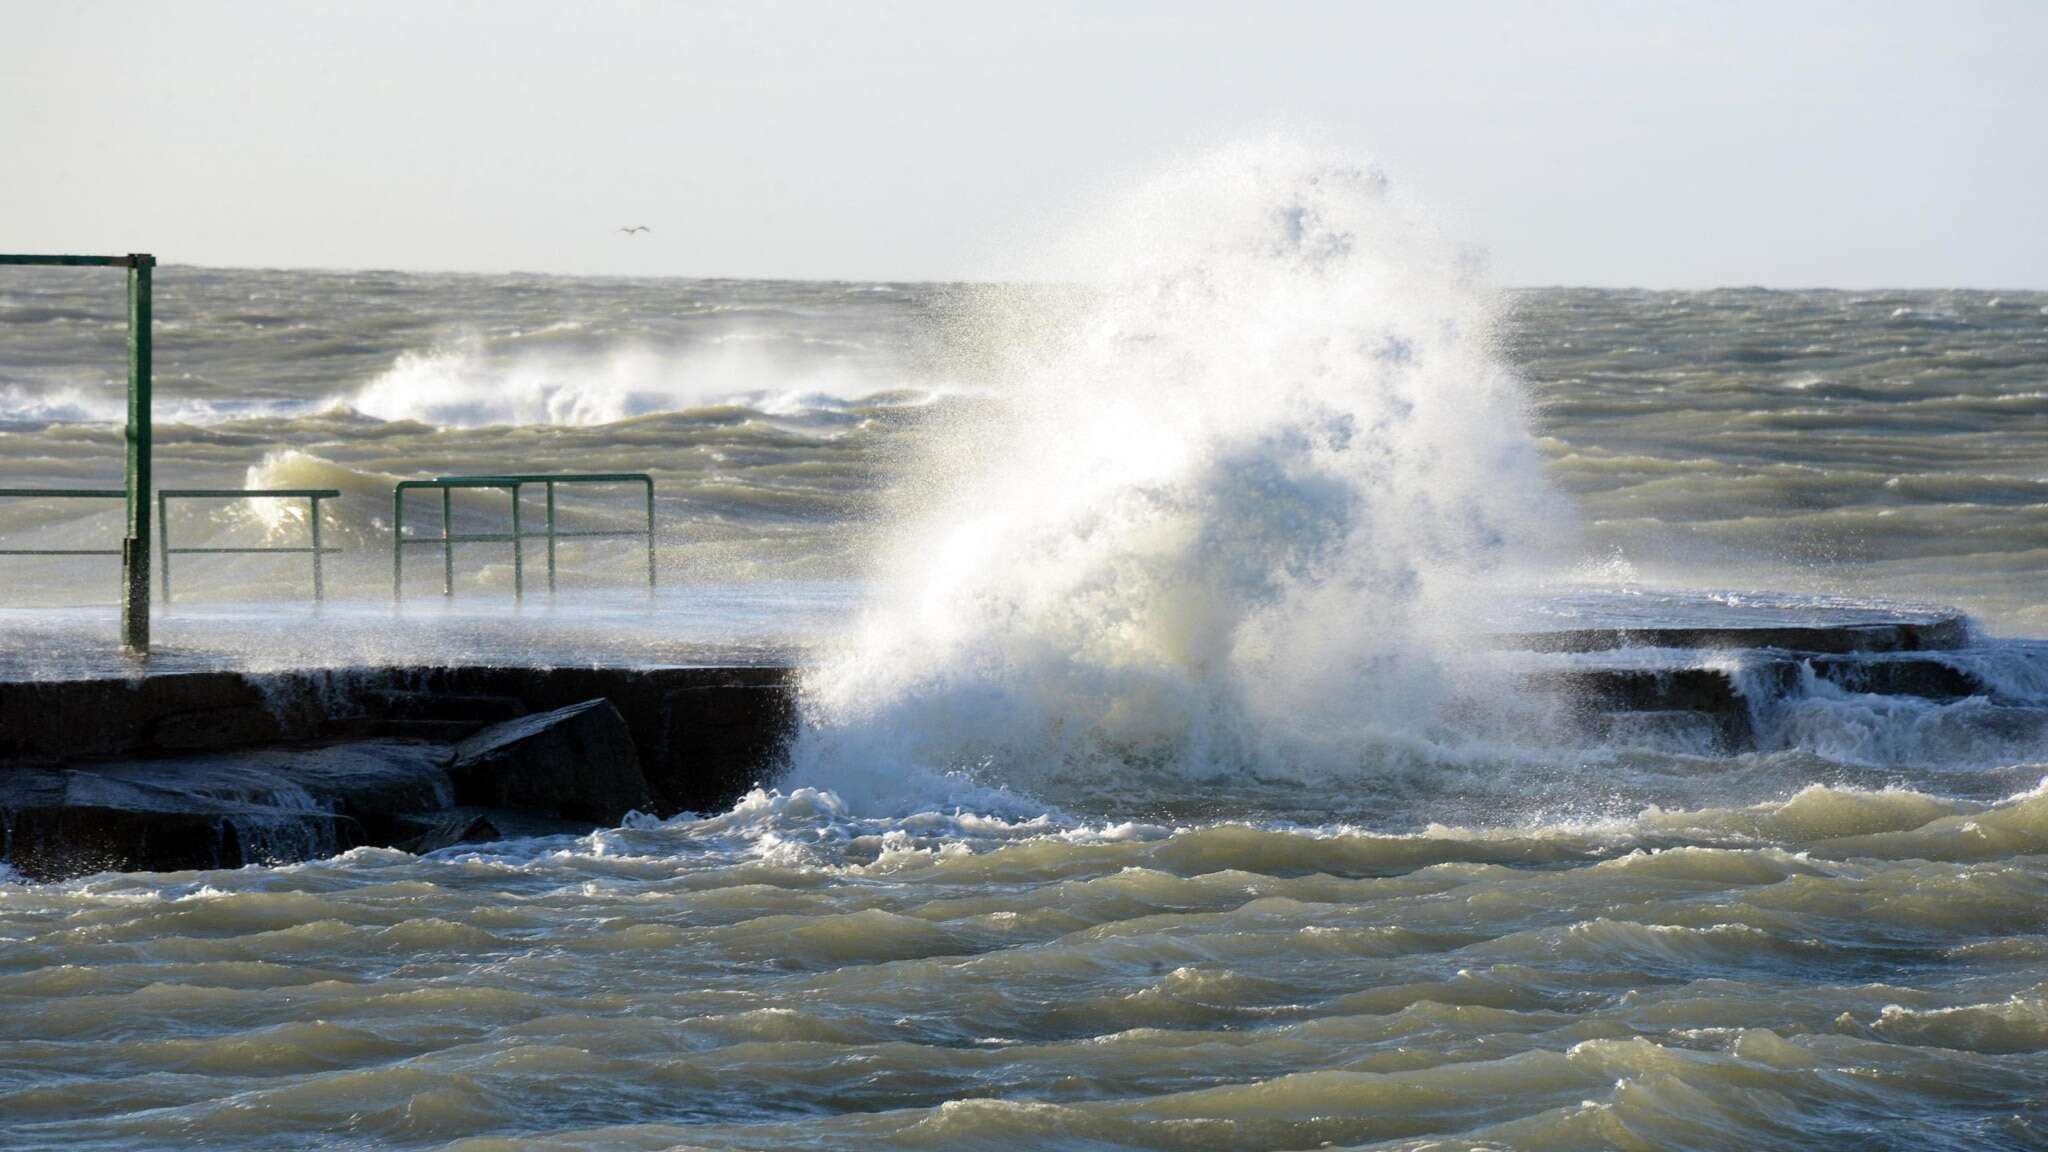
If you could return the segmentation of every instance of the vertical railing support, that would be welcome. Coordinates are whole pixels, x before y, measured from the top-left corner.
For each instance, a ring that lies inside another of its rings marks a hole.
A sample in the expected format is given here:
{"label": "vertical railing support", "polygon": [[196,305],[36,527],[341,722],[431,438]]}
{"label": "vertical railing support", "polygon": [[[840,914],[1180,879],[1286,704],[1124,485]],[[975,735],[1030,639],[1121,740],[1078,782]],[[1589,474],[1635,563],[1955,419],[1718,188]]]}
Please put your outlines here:
{"label": "vertical railing support", "polygon": [[402,600],[403,586],[403,503],[404,487],[397,487],[393,493],[392,528],[394,542],[393,553],[394,581],[394,603]]}
{"label": "vertical railing support", "polygon": [[309,523],[311,538],[313,573],[313,597],[316,605],[324,600],[324,583],[320,501],[324,498],[320,495],[310,495],[309,500]]}
{"label": "vertical railing support", "polygon": [[[324,597],[324,555],[328,550],[322,543],[320,520],[320,501],[341,497],[339,489],[160,489],[157,495],[157,518],[155,529],[159,546],[163,603],[168,608],[173,598],[170,580],[170,557],[174,555],[249,555],[310,553],[312,557],[313,598],[317,605]],[[306,499],[309,503],[310,548],[227,546],[175,547],[171,541],[170,503],[171,499]]]}
{"label": "vertical railing support", "polygon": [[155,526],[159,545],[159,578],[163,603],[168,606],[172,598],[168,522],[168,497],[160,490],[157,497],[157,518]]}
{"label": "vertical railing support", "polygon": [[452,598],[453,586],[454,535],[452,521],[452,489],[442,488],[443,529],[442,538],[444,558],[444,598]]}
{"label": "vertical railing support", "polygon": [[128,256],[128,321],[129,381],[126,444],[127,530],[123,545],[122,635],[124,644],[132,653],[147,654],[150,640],[149,602],[152,465],[152,272],[156,259],[147,253]]}
{"label": "vertical railing support", "polygon": [[[394,601],[403,600],[403,549],[408,545],[439,544],[444,554],[444,595],[453,595],[453,550],[456,543],[509,542],[513,546],[514,599],[524,599],[524,541],[529,535],[523,527],[523,488],[530,483],[544,486],[546,529],[531,536],[546,538],[548,590],[553,595],[558,585],[558,544],[560,539],[636,538],[644,541],[647,551],[647,577],[650,596],[656,586],[656,512],[653,477],[644,473],[580,473],[572,474],[519,474],[452,476],[397,482],[393,492]],[[646,523],[643,529],[562,531],[558,523],[557,485],[568,484],[618,484],[640,483],[646,491]],[[453,489],[504,489],[512,499],[510,532],[457,534],[453,531],[452,494]],[[406,540],[403,530],[404,496],[410,489],[440,489],[443,503],[443,528],[441,536]]]}
{"label": "vertical railing support", "polygon": [[515,601],[523,600],[523,535],[521,527],[521,492],[519,484],[515,483],[509,487],[512,502],[511,513],[511,539],[513,546],[513,560],[515,588]]}
{"label": "vertical railing support", "polygon": [[656,586],[655,525],[655,497],[652,477],[644,477],[646,492],[647,525],[646,538],[648,585],[650,596],[654,594]]}
{"label": "vertical railing support", "polygon": [[546,532],[547,554],[548,592],[551,597],[556,593],[556,551],[557,553],[555,483],[552,479],[545,482],[546,504]]}

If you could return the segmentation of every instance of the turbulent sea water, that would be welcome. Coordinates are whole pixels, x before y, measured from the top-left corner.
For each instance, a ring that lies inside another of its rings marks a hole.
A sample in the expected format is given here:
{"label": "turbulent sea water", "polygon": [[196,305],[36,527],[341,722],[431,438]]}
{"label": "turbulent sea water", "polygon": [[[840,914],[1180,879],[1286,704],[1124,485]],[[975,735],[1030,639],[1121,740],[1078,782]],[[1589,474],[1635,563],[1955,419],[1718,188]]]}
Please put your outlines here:
{"label": "turbulent sea water", "polygon": [[[731,809],[567,837],[219,872],[0,884],[0,1143],[19,1148],[1978,1148],[2048,1147],[2048,658],[2048,471],[2048,293],[1486,290],[1463,255],[1369,171],[1287,149],[1247,149],[1191,161],[1118,196],[1054,253],[1060,287],[786,283],[161,268],[158,281],[158,481],[167,486],[336,486],[334,605],[311,616],[297,560],[181,559],[180,601],[159,627],[191,647],[237,620],[241,661],[344,662],[428,642],[389,616],[390,485],[397,477],[512,470],[650,470],[659,482],[661,597],[637,600],[631,547],[564,547],[572,598],[503,610],[510,562],[484,545],[457,572],[467,656],[539,629],[550,660],[789,654],[805,663],[805,722],[784,773]],[[1928,702],[1810,685],[1758,716],[1761,750],[1732,756],[1677,740],[1571,735],[1486,639],[1524,606],[1627,605],[1636,614],[1860,606],[1874,599],[1958,604],[1987,636],[1969,650],[1992,695]],[[118,485],[122,313],[111,273],[0,271],[0,474],[8,485]],[[6,560],[9,674],[60,671],[115,589],[107,560]],[[6,547],[99,547],[119,533],[108,509],[0,501]],[[286,506],[174,509],[179,544],[296,543],[305,527]],[[632,499],[593,493],[564,504],[571,527],[631,525]],[[503,530],[503,496],[457,505],[472,531]]]}

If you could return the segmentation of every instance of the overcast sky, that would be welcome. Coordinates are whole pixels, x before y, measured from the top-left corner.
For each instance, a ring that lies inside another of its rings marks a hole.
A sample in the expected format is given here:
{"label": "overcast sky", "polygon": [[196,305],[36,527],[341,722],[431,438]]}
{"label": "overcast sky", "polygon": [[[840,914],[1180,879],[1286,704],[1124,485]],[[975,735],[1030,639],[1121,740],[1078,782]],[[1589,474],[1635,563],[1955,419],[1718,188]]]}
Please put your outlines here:
{"label": "overcast sky", "polygon": [[155,251],[164,261],[212,264],[885,279],[985,276],[1005,251],[1134,168],[1207,143],[1293,124],[1377,160],[1457,234],[1489,251],[1496,278],[1510,284],[2048,287],[2048,3],[1112,3],[623,3],[499,0],[488,3],[172,3],[0,0],[0,251]]}

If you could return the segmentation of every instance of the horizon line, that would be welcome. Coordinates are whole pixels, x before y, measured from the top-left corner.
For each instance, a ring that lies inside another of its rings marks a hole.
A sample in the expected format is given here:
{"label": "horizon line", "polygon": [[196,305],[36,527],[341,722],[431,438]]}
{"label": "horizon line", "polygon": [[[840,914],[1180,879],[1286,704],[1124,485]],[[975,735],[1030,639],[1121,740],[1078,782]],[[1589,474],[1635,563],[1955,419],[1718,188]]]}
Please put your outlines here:
{"label": "horizon line", "polygon": [[[1051,284],[1055,281],[998,276],[980,277],[794,276],[675,273],[580,272],[514,268],[494,270],[454,268],[405,267],[389,265],[247,264],[171,261],[157,254],[157,273],[178,267],[223,272],[307,273],[323,275],[388,274],[417,276],[522,277],[574,280],[671,281],[838,285],[859,284],[911,287],[979,286]],[[1686,286],[1633,283],[1552,281],[1492,284],[1500,291],[1589,291],[1698,293],[1721,292],[1905,292],[2048,293],[2048,283],[2038,286],[2003,284],[1918,284],[1896,283],[1836,284],[1815,283],[1783,284],[1752,282]]]}

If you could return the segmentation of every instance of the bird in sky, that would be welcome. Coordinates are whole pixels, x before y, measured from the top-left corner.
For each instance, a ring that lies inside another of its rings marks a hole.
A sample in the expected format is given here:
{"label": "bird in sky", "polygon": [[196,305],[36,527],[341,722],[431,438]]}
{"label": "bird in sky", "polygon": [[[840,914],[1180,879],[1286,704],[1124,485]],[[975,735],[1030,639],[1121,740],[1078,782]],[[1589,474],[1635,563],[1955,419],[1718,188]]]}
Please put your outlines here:
{"label": "bird in sky", "polygon": [[652,232],[650,227],[643,225],[636,225],[634,226],[622,226],[617,230],[623,233],[629,235],[641,232]]}

